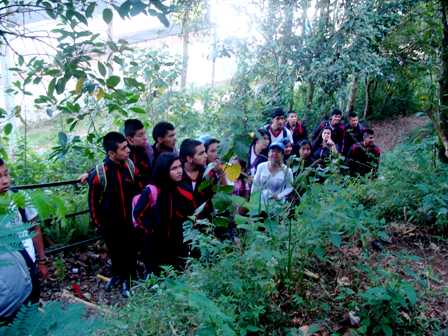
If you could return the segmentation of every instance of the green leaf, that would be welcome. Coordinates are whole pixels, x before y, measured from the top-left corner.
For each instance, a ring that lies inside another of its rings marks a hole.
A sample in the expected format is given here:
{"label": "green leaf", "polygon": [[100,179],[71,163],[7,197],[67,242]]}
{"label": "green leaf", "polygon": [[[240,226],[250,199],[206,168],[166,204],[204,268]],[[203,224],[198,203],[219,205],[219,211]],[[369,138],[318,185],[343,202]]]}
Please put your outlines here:
{"label": "green leaf", "polygon": [[63,132],[59,132],[58,135],[58,143],[62,146],[66,146],[68,142],[68,138],[67,134]]}
{"label": "green leaf", "polygon": [[74,15],[78,20],[86,25],[88,25],[88,22],[85,16],[78,12],[74,12]]}
{"label": "green leaf", "polygon": [[19,55],[18,58],[18,62],[20,66],[24,64],[24,57],[21,55]]}
{"label": "green leaf", "polygon": [[89,4],[87,8],[85,13],[86,17],[87,17],[91,18],[93,13],[96,6],[96,4],[97,3],[93,2]]}
{"label": "green leaf", "polygon": [[229,219],[225,217],[221,216],[217,216],[213,219],[213,223],[218,227],[222,227],[227,228],[229,225]]}
{"label": "green leaf", "polygon": [[143,114],[147,113],[146,112],[144,108],[138,107],[131,107],[130,110],[136,113]]}
{"label": "green leaf", "polygon": [[64,92],[67,81],[65,78],[65,77],[58,79],[55,85],[55,87],[57,94],[62,94]]}
{"label": "green leaf", "polygon": [[9,135],[11,132],[13,128],[13,125],[11,123],[7,123],[4,127],[3,130],[5,134],[5,135]]}
{"label": "green leaf", "polygon": [[170,25],[170,24],[167,18],[164,14],[157,14],[157,17],[162,24],[167,27],[171,26]]}
{"label": "green leaf", "polygon": [[111,9],[109,8],[105,8],[107,9],[104,9],[102,14],[103,18],[104,21],[108,24],[112,21],[113,17],[113,13]]}
{"label": "green leaf", "polygon": [[98,61],[98,69],[100,74],[104,77],[106,76],[107,72],[106,68],[102,62]]}
{"label": "green leaf", "polygon": [[107,87],[112,88],[113,88],[118,85],[118,84],[120,81],[120,77],[118,76],[113,75],[108,78],[106,82]]}
{"label": "green leaf", "polygon": [[329,237],[330,241],[335,247],[339,248],[341,246],[342,238],[341,240],[341,235],[337,232],[330,232],[330,236]]}
{"label": "green leaf", "polygon": [[131,16],[135,16],[139,14],[145,10],[146,6],[142,2],[138,0],[134,0],[132,7],[129,13]]}

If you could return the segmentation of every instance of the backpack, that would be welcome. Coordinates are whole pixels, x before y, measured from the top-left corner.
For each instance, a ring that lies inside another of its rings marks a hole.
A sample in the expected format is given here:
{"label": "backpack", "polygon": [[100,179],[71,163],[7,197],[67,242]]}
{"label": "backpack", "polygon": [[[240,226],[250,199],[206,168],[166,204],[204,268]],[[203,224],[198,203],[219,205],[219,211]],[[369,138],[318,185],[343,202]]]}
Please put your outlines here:
{"label": "backpack", "polygon": [[[140,200],[141,194],[137,194],[139,195],[134,196],[132,202],[132,220],[134,228],[141,228],[143,227],[143,223],[139,222],[134,216],[134,209],[135,209],[138,202]],[[156,203],[158,195],[158,191],[159,192],[157,187],[151,184],[148,184],[144,189],[149,188],[150,190],[150,195],[149,199],[150,207],[153,207]]]}
{"label": "backpack", "polygon": [[[96,165],[95,170],[97,175],[99,179],[100,186],[102,187],[102,192],[100,196],[99,202],[100,204],[102,203],[103,195],[106,191],[107,187],[107,176],[105,170],[105,166],[103,162],[102,164]],[[127,162],[132,181],[134,182],[135,176],[135,166],[132,160],[128,158]]]}

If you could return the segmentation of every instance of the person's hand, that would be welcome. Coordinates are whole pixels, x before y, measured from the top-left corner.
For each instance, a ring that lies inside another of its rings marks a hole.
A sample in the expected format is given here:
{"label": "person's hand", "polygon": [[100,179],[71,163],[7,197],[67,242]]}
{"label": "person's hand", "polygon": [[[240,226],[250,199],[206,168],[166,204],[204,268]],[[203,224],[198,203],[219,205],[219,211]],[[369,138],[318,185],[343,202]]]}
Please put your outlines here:
{"label": "person's hand", "polygon": [[79,179],[81,184],[86,184],[88,179],[89,174],[88,173],[84,173],[77,178]]}
{"label": "person's hand", "polygon": [[42,279],[46,279],[48,276],[48,268],[44,262],[39,262],[38,265],[39,272],[42,278]]}

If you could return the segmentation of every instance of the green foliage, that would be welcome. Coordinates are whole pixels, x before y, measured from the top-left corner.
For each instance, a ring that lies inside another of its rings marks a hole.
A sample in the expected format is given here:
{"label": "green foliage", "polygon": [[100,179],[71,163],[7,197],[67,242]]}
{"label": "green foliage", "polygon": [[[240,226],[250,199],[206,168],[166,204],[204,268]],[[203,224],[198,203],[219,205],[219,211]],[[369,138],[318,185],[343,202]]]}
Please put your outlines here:
{"label": "green foliage", "polygon": [[101,327],[103,323],[99,316],[92,315],[88,315],[84,305],[78,304],[64,304],[60,302],[48,302],[42,311],[35,305],[29,306],[23,306],[12,324],[6,327],[0,327],[0,334],[7,336],[11,335],[22,335],[45,336],[50,335],[54,336],[58,335],[65,336],[82,334],[87,335],[93,333],[97,328]]}
{"label": "green foliage", "polygon": [[447,233],[448,190],[447,166],[437,161],[434,150],[434,138],[413,145],[404,144],[397,148],[392,154],[387,156],[382,163],[382,178],[376,180],[370,188],[364,191],[363,201],[372,209],[377,217],[386,219],[390,221],[407,221],[415,223],[420,226],[426,227],[438,233]]}
{"label": "green foliage", "polygon": [[391,335],[396,334],[407,335],[424,333],[427,329],[426,322],[418,315],[419,311],[417,304],[418,302],[417,292],[411,284],[401,279],[395,275],[386,273],[381,276],[381,284],[376,287],[371,287],[364,291],[358,294],[362,303],[360,309],[361,327],[356,331],[360,334],[375,335]]}

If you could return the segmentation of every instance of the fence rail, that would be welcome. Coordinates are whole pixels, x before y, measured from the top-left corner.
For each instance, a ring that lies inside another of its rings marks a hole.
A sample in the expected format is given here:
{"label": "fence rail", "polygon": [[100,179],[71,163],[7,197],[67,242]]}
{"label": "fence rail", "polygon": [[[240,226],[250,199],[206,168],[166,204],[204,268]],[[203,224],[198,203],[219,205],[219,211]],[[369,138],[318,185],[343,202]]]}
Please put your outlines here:
{"label": "fence rail", "polygon": [[[20,185],[11,187],[12,192],[13,191],[39,189],[58,187],[69,185],[76,185],[81,183],[81,179],[76,179],[72,180],[69,180],[38,184]],[[96,236],[85,240],[79,241],[66,245],[46,249],[46,255],[53,255],[64,251],[83,246],[101,239],[101,236]],[[85,214],[89,213],[88,209],[76,212],[65,215],[64,218],[73,218]],[[54,219],[54,217],[45,220],[46,222]]]}

